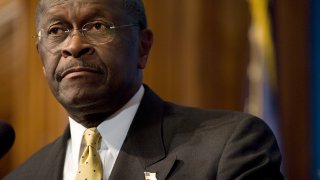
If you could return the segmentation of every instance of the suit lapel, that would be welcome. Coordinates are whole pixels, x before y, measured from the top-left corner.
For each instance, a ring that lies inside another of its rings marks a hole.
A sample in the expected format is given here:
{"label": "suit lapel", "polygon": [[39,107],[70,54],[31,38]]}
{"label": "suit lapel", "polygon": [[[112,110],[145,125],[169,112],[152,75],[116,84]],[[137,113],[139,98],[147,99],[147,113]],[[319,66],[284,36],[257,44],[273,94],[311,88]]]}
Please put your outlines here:
{"label": "suit lapel", "polygon": [[70,130],[69,126],[68,126],[65,131],[62,137],[61,137],[55,142],[54,142],[53,146],[50,151],[50,156],[45,157],[46,161],[44,162],[43,169],[39,169],[38,174],[39,178],[35,178],[38,179],[45,179],[50,180],[63,179],[63,172],[65,157],[67,144],[68,140],[70,137]]}
{"label": "suit lapel", "polygon": [[162,180],[166,179],[166,178],[176,161],[176,155],[169,155],[169,156],[162,160],[151,165],[147,167],[146,168],[146,172],[156,173],[157,178],[158,180]]}
{"label": "suit lapel", "polygon": [[176,158],[175,156],[167,157],[163,141],[162,132],[162,122],[164,110],[164,102],[147,87],[145,85],[145,93],[135,117],[130,128],[127,136],[122,147],[115,164],[110,177],[110,180],[117,179],[121,179],[140,180],[144,179],[144,172],[150,172],[157,173],[158,180],[166,177],[174,163]]}

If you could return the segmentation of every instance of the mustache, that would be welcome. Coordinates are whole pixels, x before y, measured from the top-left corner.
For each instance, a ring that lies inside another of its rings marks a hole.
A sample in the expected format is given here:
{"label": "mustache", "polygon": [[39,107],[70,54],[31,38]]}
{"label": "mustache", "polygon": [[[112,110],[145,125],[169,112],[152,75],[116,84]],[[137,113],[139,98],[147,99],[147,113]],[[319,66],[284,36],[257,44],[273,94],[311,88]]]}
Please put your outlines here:
{"label": "mustache", "polygon": [[70,62],[63,67],[62,69],[58,70],[55,74],[55,78],[59,83],[63,78],[65,76],[62,74],[70,69],[75,68],[89,68],[98,73],[104,74],[105,72],[105,70],[99,66],[95,64],[85,61],[80,61],[76,62]]}

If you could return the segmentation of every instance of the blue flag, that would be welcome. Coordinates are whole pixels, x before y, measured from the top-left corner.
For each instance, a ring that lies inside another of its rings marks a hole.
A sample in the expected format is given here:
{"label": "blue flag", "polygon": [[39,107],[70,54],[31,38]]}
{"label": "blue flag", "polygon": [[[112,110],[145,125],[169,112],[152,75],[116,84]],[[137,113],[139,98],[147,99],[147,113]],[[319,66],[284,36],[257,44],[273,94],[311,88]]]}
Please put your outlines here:
{"label": "blue flag", "polygon": [[312,81],[312,109],[312,145],[313,155],[312,159],[313,163],[312,167],[312,178],[315,180],[320,180],[320,0],[311,0],[311,5],[312,11],[311,16],[312,22],[311,43],[312,41],[311,56],[311,65],[312,69],[311,73]]}

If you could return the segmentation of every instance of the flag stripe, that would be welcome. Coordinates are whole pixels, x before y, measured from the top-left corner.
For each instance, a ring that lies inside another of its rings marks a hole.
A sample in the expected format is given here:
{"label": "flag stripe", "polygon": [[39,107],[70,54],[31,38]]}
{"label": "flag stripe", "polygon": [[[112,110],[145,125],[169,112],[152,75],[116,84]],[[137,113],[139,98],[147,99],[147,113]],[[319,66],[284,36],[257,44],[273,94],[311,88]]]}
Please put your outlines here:
{"label": "flag stripe", "polygon": [[312,82],[312,125],[313,152],[313,165],[312,176],[314,180],[320,180],[320,20],[320,0],[311,0],[311,5],[312,11],[311,15],[312,23],[311,41],[312,45],[311,51],[311,64],[312,70],[311,74]]}
{"label": "flag stripe", "polygon": [[[281,133],[279,127],[277,88],[277,73],[275,51],[273,42],[272,25],[269,9],[269,0],[248,0],[251,14],[251,25],[249,30],[250,52],[250,60],[248,66],[248,71],[249,89],[248,96],[246,100],[245,111],[261,118],[268,124],[276,136],[281,151],[283,153]],[[284,171],[283,166],[281,171]]]}

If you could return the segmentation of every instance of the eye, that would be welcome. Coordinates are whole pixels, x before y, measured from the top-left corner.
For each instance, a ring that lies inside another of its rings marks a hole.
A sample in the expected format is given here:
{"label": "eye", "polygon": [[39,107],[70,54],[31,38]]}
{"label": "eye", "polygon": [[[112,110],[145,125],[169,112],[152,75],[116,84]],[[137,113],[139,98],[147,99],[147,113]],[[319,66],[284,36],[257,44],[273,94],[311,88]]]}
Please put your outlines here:
{"label": "eye", "polygon": [[109,30],[112,25],[113,24],[102,22],[92,22],[87,24],[83,27],[83,31],[84,30],[91,32],[104,32],[108,30]]}
{"label": "eye", "polygon": [[68,33],[68,28],[61,26],[53,26],[49,28],[47,32],[47,35],[50,36],[59,36],[64,35],[67,31]]}
{"label": "eye", "polygon": [[108,28],[103,24],[101,23],[94,23],[93,25],[93,29],[96,30],[100,31],[100,30]]}

